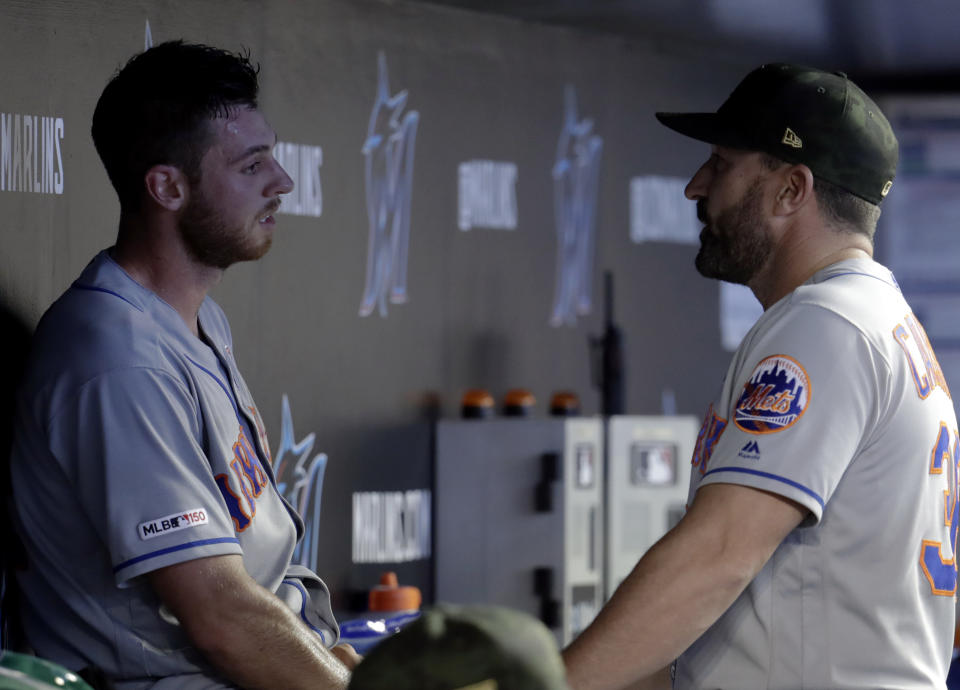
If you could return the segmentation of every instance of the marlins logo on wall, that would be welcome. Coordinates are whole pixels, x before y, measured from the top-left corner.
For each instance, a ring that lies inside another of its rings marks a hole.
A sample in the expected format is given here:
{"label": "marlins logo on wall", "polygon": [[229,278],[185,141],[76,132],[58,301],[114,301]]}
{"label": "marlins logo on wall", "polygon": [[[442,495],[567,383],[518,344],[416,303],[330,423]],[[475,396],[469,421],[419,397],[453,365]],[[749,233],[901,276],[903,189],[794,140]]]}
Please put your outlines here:
{"label": "marlins logo on wall", "polygon": [[734,420],[737,427],[747,432],[757,434],[773,433],[790,427],[803,415],[810,401],[811,393],[809,378],[803,367],[793,359],[784,355],[775,355],[764,359],[756,367],[744,387],[735,407]]}

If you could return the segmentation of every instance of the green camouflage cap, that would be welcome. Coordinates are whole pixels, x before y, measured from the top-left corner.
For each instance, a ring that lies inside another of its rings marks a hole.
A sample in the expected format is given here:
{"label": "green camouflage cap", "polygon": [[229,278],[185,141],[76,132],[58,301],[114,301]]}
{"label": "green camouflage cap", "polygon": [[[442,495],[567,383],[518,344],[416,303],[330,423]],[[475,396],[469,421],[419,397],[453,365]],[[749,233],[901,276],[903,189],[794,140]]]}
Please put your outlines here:
{"label": "green camouflage cap", "polygon": [[875,103],[842,72],[831,73],[807,67],[785,64],[766,64],[749,73],[715,113],[656,113],[658,120],[675,131],[711,144],[747,150],[762,151],[787,162],[806,165],[816,177],[839,187],[873,204],[879,204],[890,190],[898,161],[898,142],[888,121]]}
{"label": "green camouflage cap", "polygon": [[378,644],[355,669],[349,686],[349,690],[567,690],[565,671],[554,637],[542,623],[527,614],[497,606],[458,606],[443,604],[429,609],[416,621]]}

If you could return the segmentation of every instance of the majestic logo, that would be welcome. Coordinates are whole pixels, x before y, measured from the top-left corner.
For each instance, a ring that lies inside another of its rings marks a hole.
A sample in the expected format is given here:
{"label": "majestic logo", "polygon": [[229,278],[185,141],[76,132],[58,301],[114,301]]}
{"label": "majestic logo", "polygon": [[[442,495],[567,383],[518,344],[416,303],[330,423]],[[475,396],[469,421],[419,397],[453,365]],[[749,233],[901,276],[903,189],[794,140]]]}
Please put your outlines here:
{"label": "majestic logo", "polygon": [[784,355],[774,355],[763,360],[757,365],[745,386],[735,406],[734,421],[737,427],[750,433],[759,434],[773,433],[790,427],[803,415],[810,401],[811,393],[809,378],[802,366],[791,358]]}
{"label": "majestic logo", "polygon": [[738,454],[740,458],[755,460],[760,458],[760,450],[757,441],[750,441],[740,450]]}
{"label": "majestic logo", "polygon": [[782,143],[797,149],[802,148],[802,141],[800,137],[788,127],[786,129],[782,139]]}
{"label": "majestic logo", "polygon": [[139,524],[137,529],[140,540],[147,540],[173,532],[209,523],[205,509],[199,508],[189,510],[172,514]]}

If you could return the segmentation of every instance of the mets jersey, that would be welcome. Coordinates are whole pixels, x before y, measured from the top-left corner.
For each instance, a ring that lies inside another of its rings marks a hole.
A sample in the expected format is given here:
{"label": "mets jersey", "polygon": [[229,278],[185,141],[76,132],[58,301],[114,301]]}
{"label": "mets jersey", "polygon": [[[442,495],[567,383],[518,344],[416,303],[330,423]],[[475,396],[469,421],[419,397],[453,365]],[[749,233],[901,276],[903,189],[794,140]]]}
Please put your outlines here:
{"label": "mets jersey", "polygon": [[720,396],[708,410],[694,453],[689,501],[701,486],[717,482],[745,485],[787,497],[809,510],[809,517],[787,537],[741,596],[676,662],[674,688],[692,688],[944,688],[953,645],[956,568],[958,439],[956,418],[948,387],[926,336],[889,271],[875,261],[847,260],[826,268],[766,311],[745,337],[728,370]]}
{"label": "mets jersey", "polygon": [[339,638],[326,586],[308,569],[289,563],[303,523],[276,489],[267,440],[259,413],[235,363],[228,323],[220,308],[208,297],[199,309],[200,338],[194,336],[175,310],[151,291],[136,283],[104,250],[40,320],[20,395],[11,465],[16,521],[28,553],[28,570],[18,574],[23,592],[23,620],[27,639],[38,654],[76,670],[94,664],[127,688],[211,686],[201,679],[216,676],[141,575],[186,560],[228,554],[241,554],[247,572],[261,585],[278,595],[330,646]]}

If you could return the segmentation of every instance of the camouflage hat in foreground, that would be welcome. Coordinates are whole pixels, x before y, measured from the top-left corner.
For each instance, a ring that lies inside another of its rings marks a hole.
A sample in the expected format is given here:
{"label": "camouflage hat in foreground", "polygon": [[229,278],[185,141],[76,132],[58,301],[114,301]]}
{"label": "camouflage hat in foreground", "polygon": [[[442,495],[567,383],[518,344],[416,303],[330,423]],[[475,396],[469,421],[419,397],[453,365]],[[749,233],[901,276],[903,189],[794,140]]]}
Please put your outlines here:
{"label": "camouflage hat in foreground", "polygon": [[439,605],[428,610],[416,621],[377,645],[353,672],[349,688],[354,690],[569,690],[555,638],[544,625],[529,615],[503,607]]}
{"label": "camouflage hat in foreground", "polygon": [[898,160],[898,143],[889,123],[875,103],[842,73],[830,73],[815,69],[787,64],[767,64],[753,71],[745,77],[716,113],[656,113],[658,120],[675,131],[705,142],[726,147],[765,152],[787,162],[806,165],[814,175],[874,204],[880,204],[892,185]]}

